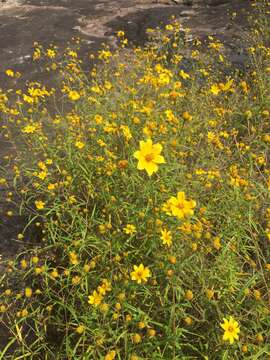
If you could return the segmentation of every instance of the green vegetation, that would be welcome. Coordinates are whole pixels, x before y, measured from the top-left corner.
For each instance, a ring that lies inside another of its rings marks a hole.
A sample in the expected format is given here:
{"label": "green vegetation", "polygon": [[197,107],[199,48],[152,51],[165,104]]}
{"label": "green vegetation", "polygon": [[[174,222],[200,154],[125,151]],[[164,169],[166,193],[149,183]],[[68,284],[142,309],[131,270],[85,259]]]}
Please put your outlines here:
{"label": "green vegetation", "polygon": [[[222,43],[211,37],[206,45],[195,39],[191,45],[185,45],[183,31],[175,19],[162,30],[148,30],[152,40],[145,48],[127,49],[124,33],[119,31],[119,50],[112,54],[107,47],[98,52],[98,66],[89,73],[82,69],[78,55],[79,41],[65,51],[64,57],[53,47],[46,49],[37,44],[32,58],[54,73],[58,80],[55,89],[48,89],[38,83],[29,84],[25,91],[0,93],[0,110],[5,123],[2,129],[6,137],[15,143],[16,155],[13,159],[14,185],[21,198],[20,212],[30,217],[24,233],[18,234],[18,241],[27,242],[27,230],[34,227],[39,235],[36,244],[8,264],[0,295],[0,315],[11,331],[9,342],[0,359],[131,359],[213,359],[270,359],[269,339],[270,317],[270,174],[269,159],[270,129],[270,48],[266,46],[270,33],[268,4],[254,4],[255,20],[246,44],[249,66],[245,74],[233,69],[225,55]],[[14,279],[19,280],[20,288],[14,287]],[[16,76],[10,68],[6,75]],[[5,178],[1,178],[1,186],[5,186]],[[8,352],[16,344],[16,350]]]}

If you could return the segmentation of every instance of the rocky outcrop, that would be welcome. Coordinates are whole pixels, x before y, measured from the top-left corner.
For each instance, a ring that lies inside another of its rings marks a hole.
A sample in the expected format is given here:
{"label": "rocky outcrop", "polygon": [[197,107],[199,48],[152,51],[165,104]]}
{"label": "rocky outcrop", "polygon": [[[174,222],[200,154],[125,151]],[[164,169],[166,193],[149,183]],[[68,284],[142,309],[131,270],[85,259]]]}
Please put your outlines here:
{"label": "rocky outcrop", "polygon": [[[120,0],[23,0],[6,0],[0,4],[0,78],[4,79],[3,72],[7,66],[26,74],[30,78],[35,75],[31,61],[32,45],[36,41],[46,45],[54,41],[61,48],[70,38],[78,36],[82,38],[83,51],[96,51],[102,42],[114,43],[115,39],[114,35],[117,30],[124,27],[131,40],[140,44],[146,40],[145,32],[146,28],[158,26],[160,22],[167,23],[172,14],[181,18],[182,23],[190,28],[196,34],[220,35],[229,39],[239,35],[239,28],[231,27],[228,13],[247,9],[249,1],[247,0]],[[244,20],[239,17],[238,27]]]}
{"label": "rocky outcrop", "polygon": [[[174,3],[186,5],[190,6],[198,4],[203,5],[207,5],[214,6],[230,2],[232,0],[172,0]],[[159,1],[163,1],[161,0],[156,0]]]}

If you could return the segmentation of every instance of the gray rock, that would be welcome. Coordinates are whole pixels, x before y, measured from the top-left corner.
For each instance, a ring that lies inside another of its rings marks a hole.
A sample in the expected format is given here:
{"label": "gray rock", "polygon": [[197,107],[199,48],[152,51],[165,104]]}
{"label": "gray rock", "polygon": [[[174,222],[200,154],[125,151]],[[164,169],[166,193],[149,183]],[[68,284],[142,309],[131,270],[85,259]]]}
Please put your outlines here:
{"label": "gray rock", "polygon": [[223,4],[228,2],[231,0],[207,0],[204,2],[208,5],[214,6]]}
{"label": "gray rock", "polygon": [[183,4],[186,5],[190,6],[193,5],[194,1],[195,0],[183,0]]}

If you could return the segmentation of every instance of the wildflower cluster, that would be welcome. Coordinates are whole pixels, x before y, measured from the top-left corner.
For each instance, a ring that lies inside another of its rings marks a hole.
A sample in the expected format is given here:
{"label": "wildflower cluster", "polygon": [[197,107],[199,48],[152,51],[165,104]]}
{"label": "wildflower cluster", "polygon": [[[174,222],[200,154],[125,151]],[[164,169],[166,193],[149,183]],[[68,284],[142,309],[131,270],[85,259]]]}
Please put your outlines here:
{"label": "wildflower cluster", "polygon": [[[98,64],[87,71],[79,56],[79,39],[62,54],[57,47],[35,44],[33,63],[42,65],[57,79],[61,79],[52,89],[38,82],[29,83],[21,90],[0,91],[1,132],[7,140],[14,143],[14,152],[3,159],[3,170],[8,167],[13,174],[15,190],[8,188],[7,172],[1,172],[0,186],[6,200],[8,218],[14,216],[12,205],[15,194],[21,198],[20,211],[30,218],[15,240],[27,246],[25,251],[12,261],[5,262],[6,272],[0,288],[0,319],[10,330],[10,338],[2,356],[6,359],[32,358],[83,359],[219,359],[266,358],[269,353],[270,203],[270,169],[269,164],[270,124],[270,50],[267,44],[269,29],[268,5],[254,4],[256,19],[247,48],[249,55],[249,68],[246,75],[232,68],[220,40],[211,37],[203,44],[200,39],[184,42],[185,32],[175,19],[163,29],[147,30],[151,40],[147,46],[126,50],[127,40],[123,31],[118,31],[119,49],[113,53],[106,45],[95,55],[90,55]],[[5,75],[11,78],[18,75],[10,68]],[[35,234],[34,244],[30,244],[30,232]]]}

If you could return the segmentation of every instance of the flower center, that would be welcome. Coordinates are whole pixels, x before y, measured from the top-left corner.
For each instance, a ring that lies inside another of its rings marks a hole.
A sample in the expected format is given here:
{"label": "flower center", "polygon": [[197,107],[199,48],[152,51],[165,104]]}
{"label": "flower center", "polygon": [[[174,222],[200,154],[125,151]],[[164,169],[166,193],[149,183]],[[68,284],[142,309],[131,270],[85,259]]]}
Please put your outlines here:
{"label": "flower center", "polygon": [[177,208],[182,209],[184,208],[184,203],[178,203],[177,206]]}
{"label": "flower center", "polygon": [[138,271],[137,274],[138,277],[141,278],[142,278],[143,273],[141,272],[143,271]]}
{"label": "flower center", "polygon": [[152,162],[154,158],[154,154],[152,153],[148,153],[150,154],[146,154],[145,157],[145,161],[148,162]]}
{"label": "flower center", "polygon": [[234,327],[233,326],[229,326],[228,329],[228,331],[232,333],[233,331],[234,333]]}

